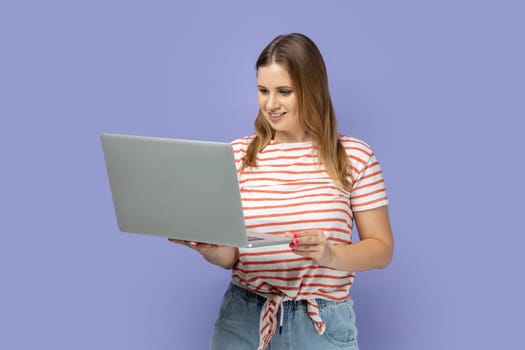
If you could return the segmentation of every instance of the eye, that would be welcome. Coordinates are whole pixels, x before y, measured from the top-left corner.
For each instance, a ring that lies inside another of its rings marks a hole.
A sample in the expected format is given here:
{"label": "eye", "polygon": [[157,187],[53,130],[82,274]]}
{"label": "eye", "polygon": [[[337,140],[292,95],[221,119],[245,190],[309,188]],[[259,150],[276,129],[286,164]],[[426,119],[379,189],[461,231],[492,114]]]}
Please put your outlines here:
{"label": "eye", "polygon": [[281,95],[286,96],[290,95],[292,92],[292,90],[290,89],[280,89],[279,92]]}
{"label": "eye", "polygon": [[266,88],[262,87],[258,87],[258,91],[262,94],[263,94],[263,95],[268,93],[268,90]]}

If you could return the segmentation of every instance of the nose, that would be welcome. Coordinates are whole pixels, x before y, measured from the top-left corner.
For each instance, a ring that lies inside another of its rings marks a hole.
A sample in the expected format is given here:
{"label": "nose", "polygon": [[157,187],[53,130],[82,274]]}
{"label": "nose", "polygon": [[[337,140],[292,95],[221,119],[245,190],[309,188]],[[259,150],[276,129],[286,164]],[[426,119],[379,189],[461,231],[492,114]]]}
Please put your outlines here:
{"label": "nose", "polygon": [[266,104],[267,110],[271,111],[273,110],[277,110],[280,106],[278,98],[275,93],[270,93]]}

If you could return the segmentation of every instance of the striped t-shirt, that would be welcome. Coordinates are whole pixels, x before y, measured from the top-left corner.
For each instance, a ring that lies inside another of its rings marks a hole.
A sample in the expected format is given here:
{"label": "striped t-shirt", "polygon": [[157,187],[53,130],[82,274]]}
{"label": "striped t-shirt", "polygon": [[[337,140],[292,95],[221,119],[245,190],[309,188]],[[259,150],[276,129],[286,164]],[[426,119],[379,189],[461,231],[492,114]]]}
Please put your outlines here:
{"label": "striped t-shirt", "polygon": [[[387,197],[381,170],[372,150],[367,144],[357,139],[346,136],[339,136],[349,158],[351,192],[346,191],[336,186],[318,159],[317,150],[311,142],[287,143],[271,142],[256,157],[256,167],[250,167],[239,173],[239,181],[245,219],[248,230],[277,234],[307,230],[322,230],[330,244],[350,244],[353,221],[353,212],[371,209],[387,205]],[[317,312],[316,298],[340,301],[349,298],[349,289],[354,279],[354,273],[320,266],[309,258],[298,256],[286,245],[240,249],[239,260],[232,272],[232,283],[269,298],[261,316],[261,349],[265,347],[275,331],[277,310],[284,300],[306,300],[313,323],[319,333],[324,332],[324,325]],[[237,168],[241,167],[253,135],[232,142]]]}

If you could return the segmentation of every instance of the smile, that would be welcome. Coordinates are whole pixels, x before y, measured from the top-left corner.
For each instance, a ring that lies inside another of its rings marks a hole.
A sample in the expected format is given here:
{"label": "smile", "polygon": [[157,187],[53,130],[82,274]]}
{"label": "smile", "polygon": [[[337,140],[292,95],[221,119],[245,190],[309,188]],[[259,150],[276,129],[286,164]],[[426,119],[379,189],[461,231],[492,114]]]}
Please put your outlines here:
{"label": "smile", "polygon": [[268,113],[271,119],[274,120],[280,119],[282,117],[287,113],[285,112],[281,113]]}

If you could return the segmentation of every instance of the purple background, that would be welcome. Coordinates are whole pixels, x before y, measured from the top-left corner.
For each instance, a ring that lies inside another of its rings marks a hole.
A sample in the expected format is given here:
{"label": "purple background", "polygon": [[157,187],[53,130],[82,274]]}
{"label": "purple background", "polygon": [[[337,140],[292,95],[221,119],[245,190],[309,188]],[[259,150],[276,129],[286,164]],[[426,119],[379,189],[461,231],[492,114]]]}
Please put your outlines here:
{"label": "purple background", "polygon": [[0,338],[0,349],[205,349],[230,272],[205,263],[199,255],[158,238],[121,234],[117,229],[99,139],[101,131],[226,141],[249,134],[257,110],[254,64],[259,51],[277,34],[300,31],[315,39],[325,58],[341,132],[364,139],[373,146],[385,172],[396,244],[395,257],[389,269],[360,273],[351,292],[356,304],[362,349],[418,350],[423,349],[516,349],[522,341],[524,243],[523,212],[525,86],[524,9],[521,1],[324,1],[103,1],[1,1],[0,6],[0,83],[1,151]]}

